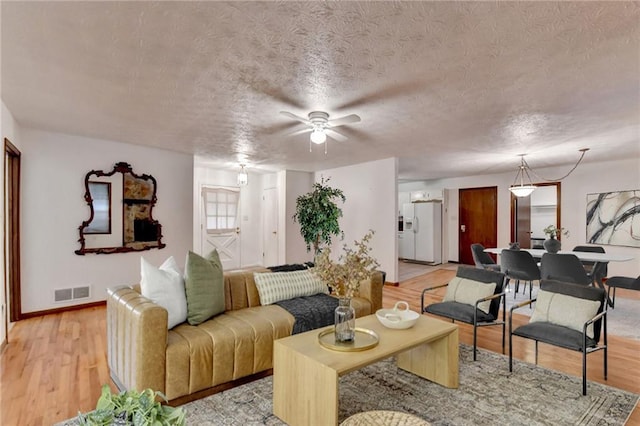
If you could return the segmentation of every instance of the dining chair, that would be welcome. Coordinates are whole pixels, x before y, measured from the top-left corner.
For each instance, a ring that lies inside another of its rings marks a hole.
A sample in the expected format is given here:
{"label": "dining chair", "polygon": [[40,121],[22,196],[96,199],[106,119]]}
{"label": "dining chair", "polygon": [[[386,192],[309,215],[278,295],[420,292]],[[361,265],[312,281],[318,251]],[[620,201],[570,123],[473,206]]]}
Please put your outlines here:
{"label": "dining chair", "polygon": [[526,291],[526,286],[529,282],[529,298],[532,298],[532,289],[533,281],[539,281],[541,278],[541,273],[536,261],[529,252],[521,250],[512,250],[506,249],[501,252],[500,264],[501,266],[501,272],[505,274],[506,278],[506,286],[511,279],[515,280],[514,300],[519,289],[520,281],[524,281],[524,287],[523,291]]}
{"label": "dining chair", "polygon": [[587,273],[578,257],[572,254],[544,253],[541,258],[540,267],[541,279],[548,279],[585,285],[591,285],[593,280]]}
{"label": "dining chair", "polygon": [[501,270],[500,265],[497,265],[493,258],[489,254],[485,252],[485,247],[481,244],[475,243],[471,245],[471,250],[473,259],[475,264],[477,268],[490,270],[498,272]]}
{"label": "dining chair", "polygon": [[[510,308],[509,321],[509,371],[513,372],[513,336],[517,336],[535,341],[535,363],[538,363],[538,343],[541,342],[582,353],[582,394],[587,395],[587,355],[598,350],[604,350],[604,379],[607,380],[607,330],[605,298],[606,294],[604,290],[598,287],[579,285],[571,283],[542,279],[537,298],[522,302]],[[513,329],[512,319],[514,311],[535,301],[536,307],[528,323]]]}
{"label": "dining chair", "polygon": [[[473,360],[476,361],[477,333],[477,328],[483,326],[502,325],[502,349],[504,354],[505,345],[506,305],[503,288],[505,279],[504,274],[495,271],[461,266],[457,270],[456,275],[449,283],[423,289],[421,296],[421,313],[427,313],[473,325]],[[442,301],[425,306],[425,298],[427,292],[444,287],[448,289]],[[498,317],[502,303],[502,319]]]}
{"label": "dining chair", "polygon": [[[593,280],[591,281],[596,281],[600,284],[602,284],[603,278],[607,276],[608,268],[608,262],[604,262],[582,261],[583,266],[587,272],[587,275]],[[605,253],[604,247],[598,246],[594,246],[578,245],[573,248],[573,252],[582,252],[601,253]]]}
{"label": "dining chair", "polygon": [[[606,282],[608,289],[607,293],[610,305],[613,309],[615,306],[615,297],[617,288],[640,291],[640,275],[636,278],[623,276],[615,276],[609,278]],[[613,297],[610,296],[613,288]]]}

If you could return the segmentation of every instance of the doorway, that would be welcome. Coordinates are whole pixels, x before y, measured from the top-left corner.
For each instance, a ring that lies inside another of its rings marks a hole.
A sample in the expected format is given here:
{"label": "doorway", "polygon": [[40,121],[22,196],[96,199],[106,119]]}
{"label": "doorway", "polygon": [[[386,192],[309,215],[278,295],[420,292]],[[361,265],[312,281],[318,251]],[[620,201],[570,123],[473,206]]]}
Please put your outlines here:
{"label": "doorway", "polygon": [[279,237],[278,232],[278,196],[276,188],[268,188],[263,191],[263,266],[271,266],[278,265],[278,252],[279,248],[278,241]]}
{"label": "doorway", "polygon": [[201,252],[204,257],[213,250],[217,250],[223,269],[227,270],[238,269],[241,265],[240,252],[240,189],[233,187],[209,186],[203,185],[201,189],[202,203],[203,207],[200,211],[201,217],[200,221],[201,231]]}
{"label": "doorway", "polygon": [[4,174],[4,211],[5,215],[4,226],[5,237],[4,246],[4,267],[5,285],[2,290],[3,294],[2,309],[4,341],[7,335],[8,323],[17,321],[22,318],[21,303],[20,246],[20,176],[21,152],[5,137],[4,142],[5,147]]}
{"label": "doorway", "polygon": [[518,242],[521,248],[542,248],[542,243],[545,238],[543,230],[546,226],[554,224],[558,228],[560,228],[561,216],[560,206],[561,194],[561,182],[533,183],[538,188],[533,193],[526,197],[515,197],[512,193],[511,198],[511,241]]}
{"label": "doorway", "polygon": [[459,200],[458,259],[461,264],[473,265],[474,263],[470,248],[471,244],[475,243],[479,243],[486,247],[497,247],[497,187],[484,187],[482,188],[459,189]]}

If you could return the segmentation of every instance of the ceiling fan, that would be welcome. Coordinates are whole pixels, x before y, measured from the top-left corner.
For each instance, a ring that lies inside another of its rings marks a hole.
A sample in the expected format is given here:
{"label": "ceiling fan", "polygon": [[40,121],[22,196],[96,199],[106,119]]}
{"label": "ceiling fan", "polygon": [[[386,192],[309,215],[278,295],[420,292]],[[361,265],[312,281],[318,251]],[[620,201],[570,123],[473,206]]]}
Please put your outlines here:
{"label": "ceiling fan", "polygon": [[[328,136],[338,141],[345,141],[349,138],[332,129],[346,124],[356,123],[361,121],[360,117],[356,114],[352,114],[339,118],[330,120],[328,113],[321,111],[313,111],[308,114],[308,119],[286,111],[281,111],[281,114],[305,124],[309,127],[290,134],[295,135],[310,132],[310,143],[319,144],[325,143]],[[325,146],[325,155],[326,153],[326,144]]]}

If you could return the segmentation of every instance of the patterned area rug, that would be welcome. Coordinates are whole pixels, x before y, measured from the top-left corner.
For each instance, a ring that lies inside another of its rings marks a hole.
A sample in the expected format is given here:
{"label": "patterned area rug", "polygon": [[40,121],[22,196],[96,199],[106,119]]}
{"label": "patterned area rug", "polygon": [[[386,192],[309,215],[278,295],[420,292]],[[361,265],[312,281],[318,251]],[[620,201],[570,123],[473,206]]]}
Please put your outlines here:
{"label": "patterned area rug", "polygon": [[[372,410],[391,410],[411,413],[437,425],[623,425],[638,400],[638,395],[596,383],[588,383],[588,396],[581,396],[581,379],[515,360],[513,374],[508,373],[508,358],[480,349],[477,362],[473,362],[471,348],[461,344],[460,385],[459,389],[448,389],[396,368],[394,360],[389,359],[348,374],[340,379],[340,422],[355,413]],[[272,412],[272,378],[268,377],[185,405],[189,425],[284,425]]]}
{"label": "patterned area rug", "polygon": [[[610,306],[607,312],[607,331],[609,335],[614,335],[631,339],[640,340],[640,300],[631,299],[620,297],[616,297],[614,310]],[[523,291],[522,283],[514,301],[514,293],[510,292],[506,294],[507,316],[511,306],[522,301],[529,299],[529,289],[527,284],[526,295]],[[515,313],[530,316],[534,310],[527,307],[523,307],[516,310]],[[532,290],[532,297],[535,298],[539,289],[535,283]],[[512,282],[511,287],[511,291],[513,291],[514,286]]]}

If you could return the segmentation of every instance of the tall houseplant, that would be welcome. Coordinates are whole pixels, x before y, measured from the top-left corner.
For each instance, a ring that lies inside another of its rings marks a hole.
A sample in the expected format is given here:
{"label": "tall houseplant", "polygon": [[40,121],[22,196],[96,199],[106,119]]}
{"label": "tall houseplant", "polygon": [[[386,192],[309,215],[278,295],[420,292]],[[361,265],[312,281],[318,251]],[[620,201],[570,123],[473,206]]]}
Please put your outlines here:
{"label": "tall houseplant", "polygon": [[293,216],[293,219],[300,224],[300,231],[306,244],[307,251],[310,251],[312,245],[315,255],[319,253],[321,248],[325,245],[330,245],[332,236],[342,235],[338,220],[342,215],[342,211],[335,201],[341,200],[344,204],[345,197],[341,189],[332,188],[328,185],[329,179],[321,179],[320,183],[314,183],[312,191],[296,198],[296,212]]}

